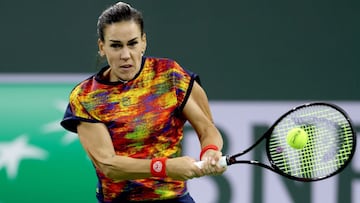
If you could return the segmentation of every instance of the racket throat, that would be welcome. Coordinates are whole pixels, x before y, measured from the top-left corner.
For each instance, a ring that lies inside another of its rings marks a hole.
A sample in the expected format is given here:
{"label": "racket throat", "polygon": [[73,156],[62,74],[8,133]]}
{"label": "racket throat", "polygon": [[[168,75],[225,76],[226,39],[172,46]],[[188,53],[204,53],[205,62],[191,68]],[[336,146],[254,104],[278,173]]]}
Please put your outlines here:
{"label": "racket throat", "polygon": [[226,161],[227,165],[231,165],[236,163],[237,161],[235,157],[232,157],[228,155],[226,157]]}

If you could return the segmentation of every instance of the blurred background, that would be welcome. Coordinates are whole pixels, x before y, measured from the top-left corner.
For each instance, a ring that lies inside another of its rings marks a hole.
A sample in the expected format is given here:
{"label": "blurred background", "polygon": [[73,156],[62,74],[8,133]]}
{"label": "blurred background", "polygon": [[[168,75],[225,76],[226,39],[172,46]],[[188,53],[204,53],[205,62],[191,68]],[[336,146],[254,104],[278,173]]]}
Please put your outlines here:
{"label": "blurred background", "polygon": [[[360,2],[352,0],[335,1],[331,0],[274,1],[252,0],[231,1],[197,0],[168,1],[164,0],[128,0],[132,6],[143,12],[148,43],[146,55],[171,58],[186,68],[199,74],[210,101],[216,123],[225,138],[224,153],[233,153],[249,147],[280,115],[296,105],[311,101],[323,101],[335,103],[346,110],[354,123],[356,132],[360,132],[360,95],[359,91],[360,57]],[[95,191],[96,179],[92,166],[81,147],[76,135],[64,131],[59,124],[67,104],[69,93],[76,83],[99,70],[96,59],[97,49],[96,21],[101,12],[116,1],[101,0],[73,1],[68,0],[58,1],[35,0],[31,1],[0,1],[1,38],[0,89],[0,110],[2,117],[0,127],[0,203],[35,202],[95,202]],[[190,191],[198,203],[264,203],[268,202],[295,203],[299,202],[320,203],[360,202],[360,158],[357,152],[353,161],[341,174],[324,181],[312,183],[301,183],[288,180],[258,168],[246,166],[231,167],[222,177],[208,177],[189,181]],[[200,150],[194,133],[188,125],[185,130],[184,153],[197,157]],[[266,160],[261,147],[249,154],[246,158]]]}

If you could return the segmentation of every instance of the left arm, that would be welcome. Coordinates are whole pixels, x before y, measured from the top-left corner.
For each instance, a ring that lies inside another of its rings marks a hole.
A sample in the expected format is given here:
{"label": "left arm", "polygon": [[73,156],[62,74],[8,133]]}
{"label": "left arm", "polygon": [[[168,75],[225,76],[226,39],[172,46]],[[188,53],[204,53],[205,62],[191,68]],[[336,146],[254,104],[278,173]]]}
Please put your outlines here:
{"label": "left arm", "polygon": [[201,147],[202,148],[210,144],[216,145],[220,150],[222,149],[223,141],[221,136],[217,128],[215,127],[210,109],[208,99],[206,94],[199,84],[195,82],[189,98],[184,108],[183,112],[186,117],[189,121],[197,133],[200,141]]}
{"label": "left arm", "polygon": [[183,114],[188,120],[197,133],[202,148],[208,145],[214,145],[218,147],[219,151],[208,149],[201,159],[205,161],[205,164],[203,169],[206,174],[210,174],[221,173],[226,170],[216,164],[222,155],[221,150],[223,146],[223,140],[221,135],[214,123],[212,117],[207,96],[205,92],[200,85],[195,82],[193,88],[186,104],[183,110]]}

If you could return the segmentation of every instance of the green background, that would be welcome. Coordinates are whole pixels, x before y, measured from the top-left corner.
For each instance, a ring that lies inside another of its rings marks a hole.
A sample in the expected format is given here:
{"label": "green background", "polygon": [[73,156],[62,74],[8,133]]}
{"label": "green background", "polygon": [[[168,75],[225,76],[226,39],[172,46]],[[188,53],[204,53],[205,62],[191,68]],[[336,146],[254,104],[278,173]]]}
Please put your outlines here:
{"label": "green background", "polygon": [[69,144],[63,144],[61,141],[66,132],[58,125],[57,130],[47,132],[43,129],[47,124],[55,122],[59,123],[64,113],[65,106],[62,108],[57,107],[59,102],[65,102],[69,92],[73,85],[61,84],[0,84],[0,90],[2,97],[0,101],[0,108],[3,119],[1,120],[0,139],[0,143],[11,142],[22,135],[28,136],[28,144],[39,147],[47,152],[47,156],[46,161],[27,158],[21,160],[17,173],[17,175],[14,179],[8,178],[8,172],[5,168],[0,168],[0,202],[8,203],[31,202],[94,202],[94,194],[96,181],[90,161],[88,160],[77,139]]}

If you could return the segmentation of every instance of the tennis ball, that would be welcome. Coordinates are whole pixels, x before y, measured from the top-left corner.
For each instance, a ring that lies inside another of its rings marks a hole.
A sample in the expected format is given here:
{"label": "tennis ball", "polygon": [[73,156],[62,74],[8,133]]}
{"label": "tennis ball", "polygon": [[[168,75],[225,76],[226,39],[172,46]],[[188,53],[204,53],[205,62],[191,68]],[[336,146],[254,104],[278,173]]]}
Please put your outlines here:
{"label": "tennis ball", "polygon": [[307,133],[301,128],[294,128],[289,131],[288,132],[286,139],[288,144],[293,148],[298,149],[302,149],[307,144],[308,138],[308,133]]}

